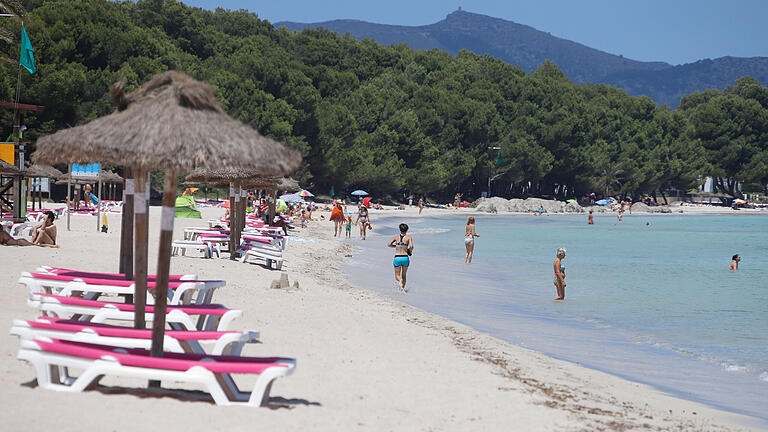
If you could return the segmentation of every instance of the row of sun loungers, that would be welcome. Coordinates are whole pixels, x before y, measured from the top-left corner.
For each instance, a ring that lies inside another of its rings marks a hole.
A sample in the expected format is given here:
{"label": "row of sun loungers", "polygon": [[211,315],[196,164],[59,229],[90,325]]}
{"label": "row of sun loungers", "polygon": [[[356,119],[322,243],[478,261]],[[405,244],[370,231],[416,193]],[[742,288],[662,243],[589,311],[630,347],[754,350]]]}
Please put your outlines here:
{"label": "row of sun loungers", "polygon": [[[247,223],[245,229],[235,250],[240,262],[246,262],[250,259],[265,260],[267,267],[281,270],[284,261],[283,254],[289,239],[282,234],[282,228],[276,227],[268,227],[259,221],[254,220]],[[222,249],[226,249],[230,241],[229,231],[226,227],[227,223],[225,220],[210,220],[208,228],[187,228],[184,232],[184,239],[172,241],[172,255],[185,255],[188,250],[201,252],[205,258],[220,257]]]}
{"label": "row of sun loungers", "polygon": [[[60,391],[78,392],[99,381],[102,376],[181,382],[203,387],[217,404],[259,406],[267,402],[272,383],[277,378],[292,374],[296,365],[295,359],[279,357],[245,357],[241,355],[245,345],[259,342],[259,332],[251,330],[230,330],[233,321],[242,315],[242,311],[211,303],[213,292],[225,285],[223,281],[199,281],[196,275],[170,275],[166,321],[170,329],[165,332],[162,357],[150,357],[152,331],[126,326],[132,324],[135,316],[134,304],[97,300],[99,296],[133,294],[133,281],[124,279],[124,275],[81,271],[42,266],[35,272],[23,272],[19,281],[30,290],[28,305],[43,314],[34,320],[14,320],[10,333],[21,338],[18,358],[27,361],[34,367],[39,385],[43,388]],[[232,378],[233,374],[258,375],[251,392],[241,391]],[[154,321],[155,307],[150,304],[145,309],[146,322]],[[148,286],[154,286],[155,277],[149,275]],[[83,371],[77,376],[71,376],[71,369]]]}

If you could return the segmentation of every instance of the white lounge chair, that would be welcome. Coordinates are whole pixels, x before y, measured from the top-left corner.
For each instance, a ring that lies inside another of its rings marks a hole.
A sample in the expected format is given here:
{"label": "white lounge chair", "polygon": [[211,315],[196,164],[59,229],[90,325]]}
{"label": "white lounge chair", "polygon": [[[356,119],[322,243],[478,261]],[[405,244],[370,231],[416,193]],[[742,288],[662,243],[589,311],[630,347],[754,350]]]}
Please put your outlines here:
{"label": "white lounge chair", "polygon": [[[82,391],[105,375],[146,380],[157,380],[190,383],[200,385],[208,391],[218,405],[234,405],[261,406],[268,401],[270,388],[275,378],[291,375],[296,365],[295,359],[274,357],[268,358],[221,356],[193,354],[165,353],[163,357],[151,357],[148,350],[133,348],[123,348],[44,338],[22,341],[17,357],[32,364],[36,371],[38,384],[43,388],[60,391],[75,392]],[[244,392],[239,389],[232,378],[231,374],[250,374],[259,376],[251,392]],[[84,371],[77,377],[69,376],[69,367]]]}
{"label": "white lounge chair", "polygon": [[[37,292],[69,296],[81,293],[88,299],[95,299],[103,295],[131,295],[135,293],[135,281],[115,278],[98,278],[80,277],[58,274],[22,272],[19,282],[29,288],[30,292]],[[200,304],[210,303],[214,290],[225,285],[225,281],[179,281],[170,280],[168,284],[168,304],[172,305],[189,304],[195,303]],[[156,282],[149,279],[146,286],[150,289],[154,289]],[[154,297],[150,295],[147,299],[147,303],[154,304]]]}
{"label": "white lounge chair", "polygon": [[[68,319],[75,315],[82,316],[84,320],[96,323],[102,323],[109,320],[134,322],[135,306],[131,304],[107,302],[70,297],[39,293],[31,293],[28,302],[28,306],[35,308],[44,313],[55,317]],[[227,331],[233,320],[242,316],[242,311],[227,308],[218,304],[207,305],[167,306],[166,322],[173,330],[186,330]],[[145,321],[149,322],[154,320],[154,306],[146,305]]]}
{"label": "white lounge chair", "polygon": [[265,259],[267,267],[271,268],[273,267],[278,270],[281,270],[283,262],[284,261],[282,251],[279,247],[268,245],[257,245],[253,244],[249,245],[244,244],[239,246],[237,251],[240,255],[239,261],[245,263],[250,258],[254,258]]}
{"label": "white lounge chair", "polygon": [[215,253],[217,257],[220,257],[220,251],[218,245],[214,243],[191,240],[174,240],[172,243],[172,256],[180,255],[185,256],[187,250],[191,250],[202,251],[205,258],[212,258],[213,254]]}
{"label": "white lounge chair", "polygon": [[[30,340],[43,337],[121,347],[150,349],[152,338],[152,329],[140,329],[74,320],[70,320],[52,317],[42,316],[33,321],[15,320],[9,334],[18,336],[24,340]],[[201,331],[167,330],[165,334],[164,345],[164,351],[182,353],[186,352],[191,353],[221,355],[241,355],[244,344],[258,342],[259,338],[259,331]]]}

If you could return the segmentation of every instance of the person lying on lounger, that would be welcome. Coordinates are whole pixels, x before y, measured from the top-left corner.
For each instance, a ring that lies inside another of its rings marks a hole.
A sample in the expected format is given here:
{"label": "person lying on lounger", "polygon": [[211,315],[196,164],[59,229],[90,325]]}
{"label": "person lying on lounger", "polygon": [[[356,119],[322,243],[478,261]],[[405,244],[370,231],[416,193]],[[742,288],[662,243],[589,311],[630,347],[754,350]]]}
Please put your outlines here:
{"label": "person lying on lounger", "polygon": [[33,234],[33,239],[32,243],[39,246],[50,247],[59,247],[56,245],[57,229],[55,225],[54,226],[55,214],[51,211],[45,211],[46,216],[40,224],[35,227]]}
{"label": "person lying on lounger", "polygon": [[9,234],[9,233],[4,230],[0,229],[0,245],[7,246],[31,246],[34,244],[25,239],[16,239]]}

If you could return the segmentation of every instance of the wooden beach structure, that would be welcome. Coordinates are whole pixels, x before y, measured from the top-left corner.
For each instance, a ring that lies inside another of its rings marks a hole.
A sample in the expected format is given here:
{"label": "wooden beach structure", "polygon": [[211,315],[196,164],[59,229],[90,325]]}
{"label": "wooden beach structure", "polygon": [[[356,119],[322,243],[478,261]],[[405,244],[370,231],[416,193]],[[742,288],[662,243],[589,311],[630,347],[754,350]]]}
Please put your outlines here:
{"label": "wooden beach structure", "polygon": [[[52,180],[59,178],[62,174],[58,169],[48,165],[35,164],[25,169],[24,175],[27,179],[28,184],[27,188],[32,198],[32,210],[35,210],[34,188],[30,187],[32,182],[36,179],[39,181],[40,179],[45,178]],[[39,183],[37,193],[38,208],[42,209],[42,187]],[[50,188],[49,190],[49,199],[50,197]]]}
{"label": "wooden beach structure", "polygon": [[134,186],[134,264],[133,273],[136,290],[134,296],[136,308],[134,327],[144,329],[147,281],[148,208],[147,204],[148,176],[151,169],[165,170],[155,297],[155,318],[153,323],[151,356],[162,357],[170,262],[178,173],[199,168],[215,169],[224,167],[250,169],[264,176],[279,176],[294,172],[302,162],[300,153],[262,135],[251,127],[231,118],[224,112],[211,87],[181,72],[171,71],[156,75],[134,92],[126,93],[122,82],[115,83],[110,90],[111,99],[117,108],[115,112],[80,126],[62,130],[38,140],[37,151],[33,157],[37,163],[88,163],[99,162],[130,168]]}

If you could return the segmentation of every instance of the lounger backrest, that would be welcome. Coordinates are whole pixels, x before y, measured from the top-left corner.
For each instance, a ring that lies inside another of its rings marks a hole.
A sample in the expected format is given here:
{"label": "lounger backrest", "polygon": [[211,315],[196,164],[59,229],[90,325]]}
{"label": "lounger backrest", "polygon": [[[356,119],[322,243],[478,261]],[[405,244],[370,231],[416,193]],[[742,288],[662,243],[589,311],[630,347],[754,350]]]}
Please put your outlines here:
{"label": "lounger backrest", "polygon": [[[51,317],[40,317],[35,321],[26,321],[31,328],[69,332],[91,331],[101,336],[108,337],[128,338],[135,339],[151,339],[152,335],[152,329],[137,329],[100,323],[93,323],[76,320],[63,319]],[[243,332],[230,331],[226,332],[216,331],[188,331],[166,330],[165,334],[179,340],[215,340],[226,334],[239,334]]]}
{"label": "lounger backrest", "polygon": [[[60,296],[42,293],[36,293],[31,296],[36,296],[58,302],[65,305],[95,308],[113,307],[121,311],[132,312],[136,309],[133,304],[129,304],[113,302],[105,302],[93,300],[89,300],[76,297]],[[225,306],[218,304],[206,304],[206,305],[168,306],[166,311],[179,310],[190,315],[225,315],[229,310]],[[146,313],[154,313],[154,306],[146,305]]]}
{"label": "lounger backrest", "polygon": [[258,374],[271,367],[288,367],[287,364],[277,363],[281,361],[290,362],[294,359],[271,357],[267,358],[226,356],[164,352],[164,357],[151,357],[148,350],[137,348],[119,348],[101,345],[55,339],[46,340],[36,339],[34,341],[43,351],[76,357],[97,360],[104,358],[113,358],[122,365],[154,369],[186,371],[196,366],[201,367],[215,373],[253,373]]}

